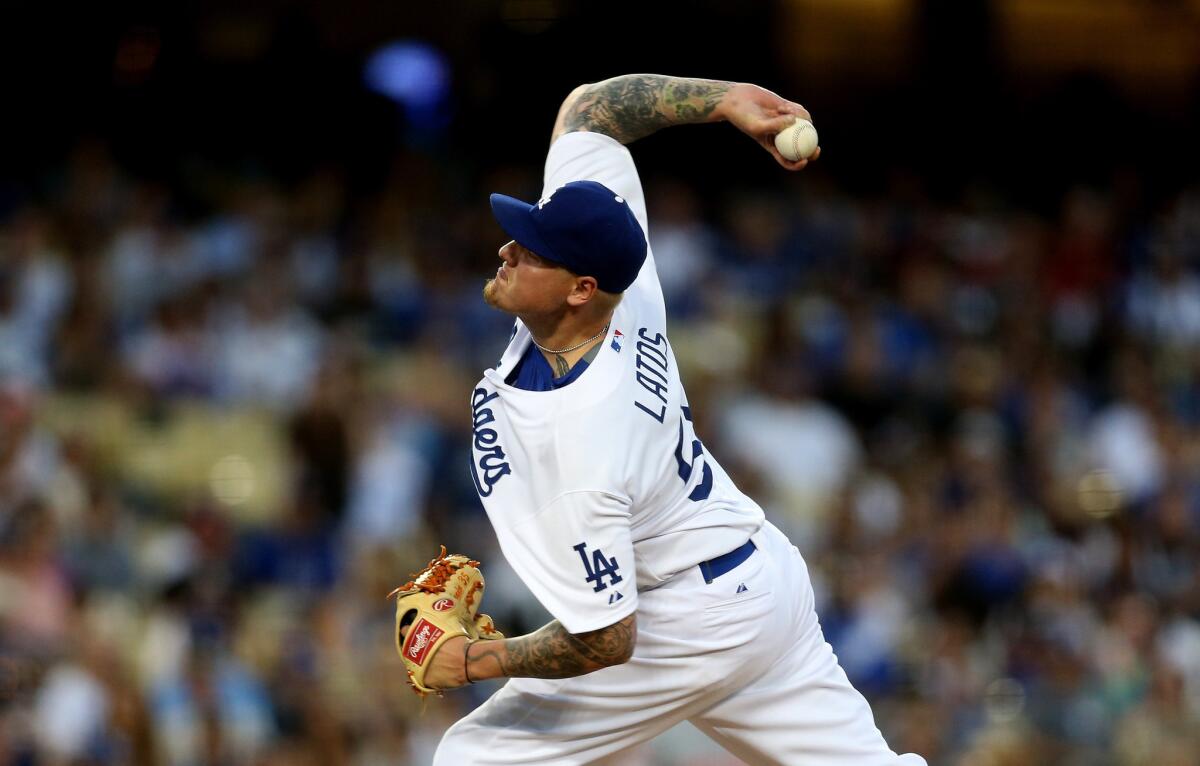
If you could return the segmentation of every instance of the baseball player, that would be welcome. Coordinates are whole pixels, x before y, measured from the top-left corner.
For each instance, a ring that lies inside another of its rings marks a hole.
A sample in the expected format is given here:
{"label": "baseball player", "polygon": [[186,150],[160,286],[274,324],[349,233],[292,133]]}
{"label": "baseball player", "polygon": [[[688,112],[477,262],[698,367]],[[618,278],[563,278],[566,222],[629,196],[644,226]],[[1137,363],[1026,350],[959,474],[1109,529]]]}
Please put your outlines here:
{"label": "baseball player", "polygon": [[[787,170],[801,170],[807,161],[788,161],[776,150],[772,137],[798,117],[810,117],[801,106],[753,85],[652,75],[628,75],[576,88],[561,105],[546,162],[542,198],[532,204],[494,193],[491,210],[511,240],[499,249],[500,266],[483,290],[487,303],[516,317],[514,332],[500,361],[486,372],[472,393],[472,475],[507,561],[555,619],[533,634],[504,639],[453,637],[431,656],[422,681],[432,689],[449,689],[489,678],[514,679],[448,730],[435,756],[435,764],[578,764],[620,761],[620,753],[686,720],[749,764],[924,764],[919,756],[889,750],[863,697],[851,686],[820,630],[805,562],[784,535],[764,519],[762,508],[739,491],[697,435],[667,331],[663,296],[646,239],[647,219],[643,190],[627,144],[664,127],[727,120],[761,144]],[[439,631],[425,625],[406,646],[415,657]]]}

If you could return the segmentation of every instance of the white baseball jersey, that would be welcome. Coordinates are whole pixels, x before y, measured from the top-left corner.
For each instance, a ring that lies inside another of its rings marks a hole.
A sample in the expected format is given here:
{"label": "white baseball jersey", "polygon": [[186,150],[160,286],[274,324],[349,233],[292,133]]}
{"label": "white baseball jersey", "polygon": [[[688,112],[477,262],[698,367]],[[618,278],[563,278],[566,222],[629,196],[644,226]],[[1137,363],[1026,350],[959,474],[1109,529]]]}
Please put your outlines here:
{"label": "white baseball jersey", "polygon": [[[649,251],[640,273],[619,304],[598,354],[577,381],[554,391],[527,391],[504,383],[532,341],[521,321],[496,368],[488,369],[472,393],[474,481],[508,562],[549,612],[571,633],[590,631],[613,624],[638,609],[638,593],[667,581],[675,574],[739,547],[764,524],[762,509],[737,488],[697,438],[666,327],[665,306],[652,255]],[[542,205],[554,205],[554,190],[570,181],[591,180],[603,184],[628,203],[645,232],[648,226],[644,195],[632,157],[621,143],[599,133],[573,132],[555,141],[546,160]]]}
{"label": "white baseball jersey", "polygon": [[[851,686],[819,628],[808,571],[798,551],[733,484],[696,437],[666,330],[664,304],[651,253],[643,268],[616,311],[598,355],[576,381],[552,391],[523,391],[504,382],[532,341],[520,321],[498,367],[487,371],[473,393],[473,476],[506,558],[531,590],[568,631],[576,633],[605,627],[637,611],[638,637],[630,661],[581,676],[558,679],[514,678],[444,734],[433,764],[578,766],[622,762],[629,749],[686,720],[746,763],[768,766],[925,766],[920,756],[892,752],[875,724],[867,701]],[[609,137],[592,133],[569,133],[553,143],[547,162],[542,205],[554,205],[554,189],[573,180],[596,180],[627,201],[645,230],[646,210],[640,183],[629,151]],[[737,548],[750,539],[755,552],[726,573],[709,579],[696,565]]]}

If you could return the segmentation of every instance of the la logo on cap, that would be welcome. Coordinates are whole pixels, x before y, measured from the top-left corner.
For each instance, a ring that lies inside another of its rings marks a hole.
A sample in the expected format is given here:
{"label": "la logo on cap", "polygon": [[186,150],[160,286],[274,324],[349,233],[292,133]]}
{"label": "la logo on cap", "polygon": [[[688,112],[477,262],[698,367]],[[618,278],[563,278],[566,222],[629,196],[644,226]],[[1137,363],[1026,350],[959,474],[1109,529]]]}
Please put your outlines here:
{"label": "la logo on cap", "polygon": [[546,197],[539,199],[537,206],[539,210],[543,209],[545,205],[552,201],[553,196],[559,189],[563,188],[562,186],[558,187]]}

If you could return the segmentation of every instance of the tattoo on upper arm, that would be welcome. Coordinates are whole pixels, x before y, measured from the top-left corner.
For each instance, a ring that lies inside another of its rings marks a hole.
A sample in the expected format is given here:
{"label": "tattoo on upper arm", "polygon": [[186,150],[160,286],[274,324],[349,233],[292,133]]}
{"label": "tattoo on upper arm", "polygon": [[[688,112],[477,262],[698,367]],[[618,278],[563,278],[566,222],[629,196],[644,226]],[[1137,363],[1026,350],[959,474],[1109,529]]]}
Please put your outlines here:
{"label": "tattoo on upper arm", "polygon": [[623,143],[629,143],[669,125],[700,122],[709,118],[731,85],[727,82],[642,74],[617,77],[582,89],[566,109],[562,127],[563,132],[584,131],[604,133]]}
{"label": "tattoo on upper arm", "polygon": [[532,634],[504,642],[506,651],[502,652],[490,647],[476,652],[472,662],[490,656],[499,663],[506,677],[566,678],[581,675],[626,661],[631,654],[636,637],[636,617],[632,615],[612,625],[595,631],[571,635],[556,619]]}

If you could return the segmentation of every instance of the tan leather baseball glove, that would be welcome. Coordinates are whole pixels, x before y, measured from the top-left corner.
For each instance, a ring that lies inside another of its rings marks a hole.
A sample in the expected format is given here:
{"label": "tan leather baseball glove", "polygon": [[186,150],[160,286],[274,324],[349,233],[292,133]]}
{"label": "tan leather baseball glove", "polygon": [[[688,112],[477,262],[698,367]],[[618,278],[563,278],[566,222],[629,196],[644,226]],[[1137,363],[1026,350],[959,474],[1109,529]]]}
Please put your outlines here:
{"label": "tan leather baseball glove", "polygon": [[[410,684],[420,696],[441,691],[424,685],[424,676],[432,658],[445,642],[455,637],[499,639],[503,637],[487,614],[477,614],[485,586],[484,578],[478,568],[480,563],[460,554],[447,555],[445,546],[441,546],[440,555],[434,559],[420,572],[413,575],[414,579],[388,594],[396,597],[396,648],[405,664]],[[408,626],[407,636],[400,629]]]}

